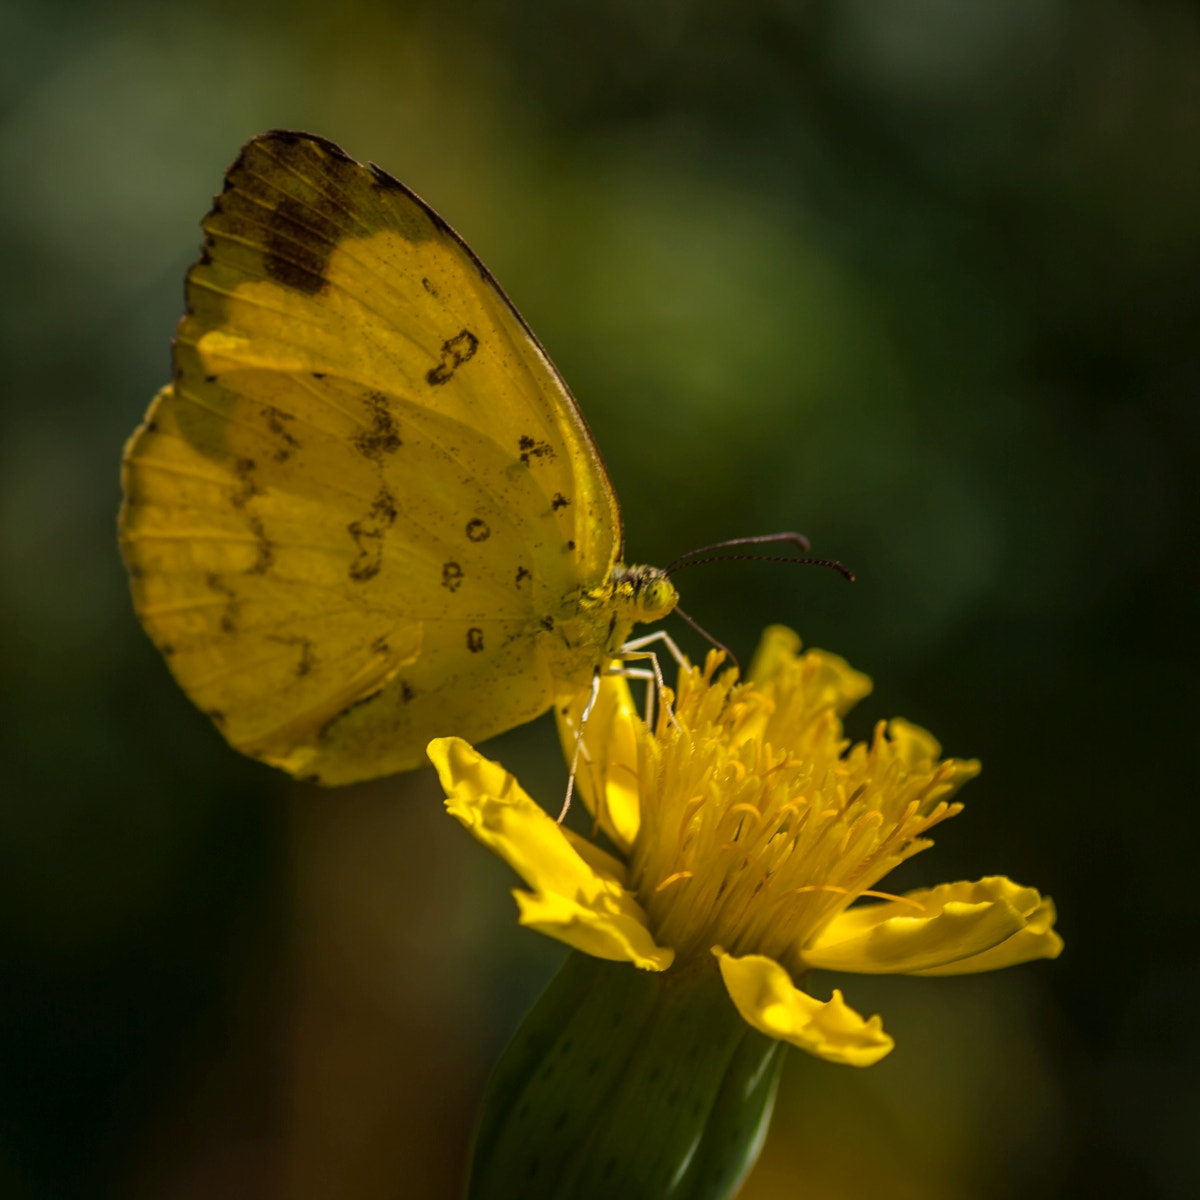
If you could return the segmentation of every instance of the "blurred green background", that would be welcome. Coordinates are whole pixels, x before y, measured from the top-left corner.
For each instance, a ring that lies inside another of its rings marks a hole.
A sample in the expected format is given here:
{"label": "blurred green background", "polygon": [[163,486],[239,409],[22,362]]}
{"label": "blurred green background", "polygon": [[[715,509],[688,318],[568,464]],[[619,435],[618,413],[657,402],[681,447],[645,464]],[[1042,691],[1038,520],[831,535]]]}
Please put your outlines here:
{"label": "blurred green background", "polygon": [[[792,1056],[772,1137],[745,1197],[829,1200],[1196,1196],[1200,1049],[1193,1013],[1200,974],[1196,889],[1197,509],[1200,498],[1200,12],[1172,0],[460,0],[459,4],[1,0],[0,5],[0,706],[0,1193],[5,1197],[435,1198],[456,1196],[471,1122],[490,1062],[559,959],[555,945],[515,928],[506,872],[444,816],[429,772],[332,793],[303,788],[234,754],[178,691],[133,618],[114,538],[121,445],[170,369],[168,347],[203,214],[243,140],[273,125],[318,131],[409,182],[457,227],[503,282],[581,399],[624,504],[630,561],[662,563],[703,541],[796,527],[859,572],[854,588],[827,573],[739,563],[682,574],[686,609],[743,654],[766,623],[783,620],[876,678],[850,729],[901,713],[986,767],[958,819],[888,887],[1004,872],[1055,895],[1068,948],[1060,962],[962,980],[839,979],[856,1008],[881,1014],[899,1046],[882,1065],[861,1072]],[[558,802],[563,772],[543,722],[492,746],[534,789]]]}

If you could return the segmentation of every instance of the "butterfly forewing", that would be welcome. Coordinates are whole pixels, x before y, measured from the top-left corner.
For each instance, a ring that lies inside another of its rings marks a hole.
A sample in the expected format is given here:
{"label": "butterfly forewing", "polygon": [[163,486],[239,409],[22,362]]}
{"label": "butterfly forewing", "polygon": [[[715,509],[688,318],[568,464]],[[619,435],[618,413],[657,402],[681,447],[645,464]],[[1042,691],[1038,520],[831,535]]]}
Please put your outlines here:
{"label": "butterfly forewing", "polygon": [[537,715],[555,698],[542,625],[578,588],[603,582],[621,548],[616,501],[581,416],[545,356],[495,283],[452,231],[396,181],[308,135],[274,133],[246,146],[205,222],[206,248],[187,278],[188,311],[178,331],[175,374],[127,449],[122,535],[140,615],[183,686],[240,749],[329,783],[369,777],[419,764],[428,738],[448,732],[479,739]]}

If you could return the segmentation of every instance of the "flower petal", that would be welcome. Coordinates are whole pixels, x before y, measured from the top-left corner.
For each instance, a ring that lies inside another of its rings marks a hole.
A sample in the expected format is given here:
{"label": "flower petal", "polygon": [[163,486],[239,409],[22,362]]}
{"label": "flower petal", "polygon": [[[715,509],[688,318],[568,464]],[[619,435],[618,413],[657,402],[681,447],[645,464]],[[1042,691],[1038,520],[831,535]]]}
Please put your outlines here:
{"label": "flower petal", "polygon": [[[583,743],[577,764],[576,784],[590,813],[597,817],[601,827],[622,852],[628,852],[637,835],[640,825],[637,730],[641,723],[627,681],[617,675],[604,675],[601,679],[595,703],[584,728]],[[573,761],[580,720],[590,694],[586,691],[554,706],[560,739],[568,764]]]}
{"label": "flower petal", "polygon": [[1053,928],[1056,915],[1053,901],[1047,897],[1027,916],[1025,927],[1000,944],[979,954],[937,967],[926,969],[914,973],[925,976],[942,976],[989,971],[1042,958],[1057,959],[1063,948],[1063,939]]}
{"label": "flower petal", "polygon": [[596,844],[565,826],[559,826],[568,843],[583,860],[599,875],[624,887],[627,882],[628,871],[624,862],[604,850]]}
{"label": "flower petal", "polygon": [[902,718],[893,718],[887,724],[888,739],[897,757],[910,774],[940,771],[943,780],[938,792],[939,799],[948,799],[962,784],[979,775],[981,766],[978,760],[941,759],[942,747],[936,738],[926,730]]}
{"label": "flower petal", "polygon": [[761,955],[732,956],[714,947],[727,990],[743,1019],[754,1028],[775,1039],[788,1042],[816,1056],[834,1062],[857,1066],[869,1066],[886,1056],[894,1047],[894,1040],[883,1031],[880,1016],[865,1020],[844,1002],[841,992],[835,989],[830,1001],[822,1002],[795,987],[785,969],[772,959]]}
{"label": "flower petal", "polygon": [[447,795],[446,809],[483,844],[506,861],[534,891],[517,893],[522,922],[587,953],[630,962],[646,969],[663,970],[673,961],[674,951],[656,945],[635,897],[620,884],[621,863],[602,851],[590,849],[586,860],[565,833],[521,788],[514,777],[459,738],[441,738],[430,742],[426,752],[436,768]]}
{"label": "flower petal", "polygon": [[590,906],[561,895],[525,892],[514,888],[520,914],[520,924],[563,942],[573,948],[601,959],[629,962],[643,970],[665,971],[674,960],[674,950],[656,945],[645,924],[645,915],[630,893],[625,892],[611,903],[600,906]]}
{"label": "flower petal", "polygon": [[752,661],[748,678],[759,688],[766,688],[768,684],[787,681],[794,687],[799,680],[797,672],[807,671],[803,684],[807,705],[812,709],[831,708],[842,716],[872,690],[872,682],[869,677],[853,668],[841,657],[821,650],[809,650],[805,655],[800,655],[801,639],[794,631],[784,625],[773,625],[764,630]]}
{"label": "flower petal", "polygon": [[802,645],[800,637],[788,627],[781,625],[771,625],[763,631],[751,663],[748,679],[760,688],[775,678],[796,661]]}
{"label": "flower petal", "polygon": [[990,969],[1038,956],[1054,957],[1062,943],[1052,931],[1053,907],[1034,889],[1021,887],[998,875],[973,883],[961,882],[909,893],[901,900],[847,909],[830,921],[801,956],[805,964],[816,968],[864,973],[894,973],[951,974]]}
{"label": "flower petal", "polygon": [[446,792],[446,809],[483,844],[506,861],[532,889],[572,895],[590,895],[602,890],[605,882],[571,847],[559,826],[521,789],[516,779],[498,764],[486,759],[460,738],[438,738],[426,748]]}

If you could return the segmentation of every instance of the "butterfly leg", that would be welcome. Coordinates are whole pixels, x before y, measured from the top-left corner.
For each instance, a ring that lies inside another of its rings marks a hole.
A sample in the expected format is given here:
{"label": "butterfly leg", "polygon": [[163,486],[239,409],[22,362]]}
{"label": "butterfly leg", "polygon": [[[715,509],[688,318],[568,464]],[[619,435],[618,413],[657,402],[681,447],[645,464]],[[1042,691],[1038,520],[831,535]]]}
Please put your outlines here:
{"label": "butterfly leg", "polygon": [[[622,656],[632,658],[647,657],[650,661],[654,670],[660,694],[665,685],[658,659],[654,653],[645,651],[645,647],[657,643],[663,644],[680,667],[687,666],[687,661],[677,645],[665,630],[657,630],[653,633],[625,642],[621,648]],[[671,723],[678,726],[670,706],[664,699],[664,708]],[[648,727],[653,728],[652,706],[648,701],[646,721]]]}
{"label": "butterfly leg", "polygon": [[[663,709],[670,723],[679,728],[672,708],[665,694],[666,685],[657,656],[653,651],[630,649],[635,643],[627,643],[621,649],[620,656],[623,661],[648,660],[651,666],[658,694],[662,697]],[[653,729],[651,706],[647,705],[646,725]],[[650,641],[658,640],[655,636]],[[644,642],[646,638],[638,640]]]}
{"label": "butterfly leg", "polygon": [[609,668],[607,673],[618,676],[627,680],[642,680],[647,682],[646,698],[644,706],[644,721],[647,727],[653,727],[654,703],[657,679],[653,670],[629,667]]}
{"label": "butterfly leg", "polygon": [[687,665],[687,661],[675,642],[665,630],[658,630],[645,636],[625,642],[621,648],[621,652],[643,650],[646,646],[660,642],[664,645],[679,667]]}
{"label": "butterfly leg", "polygon": [[563,804],[556,821],[561,826],[569,811],[572,800],[579,758],[583,745],[583,736],[586,725],[596,702],[599,693],[601,672],[598,666],[594,672],[588,700],[581,715],[576,734],[567,788]]}
{"label": "butterfly leg", "polygon": [[[645,650],[645,646],[660,642],[664,644],[679,666],[686,666],[686,661],[676,644],[664,630],[627,642],[621,647],[620,656],[622,662],[642,660],[650,663],[650,670],[622,666],[611,672],[627,679],[644,679],[648,682],[645,709],[645,722],[648,728],[654,728],[654,698],[656,692],[663,697],[663,706],[670,723],[678,726],[673,710],[665,695],[666,684],[657,656],[654,652]],[[598,667],[594,673],[588,700],[582,713],[576,734],[566,795],[556,823],[562,824],[570,809],[581,750],[585,752],[583,744],[583,733],[599,693],[601,671]]]}

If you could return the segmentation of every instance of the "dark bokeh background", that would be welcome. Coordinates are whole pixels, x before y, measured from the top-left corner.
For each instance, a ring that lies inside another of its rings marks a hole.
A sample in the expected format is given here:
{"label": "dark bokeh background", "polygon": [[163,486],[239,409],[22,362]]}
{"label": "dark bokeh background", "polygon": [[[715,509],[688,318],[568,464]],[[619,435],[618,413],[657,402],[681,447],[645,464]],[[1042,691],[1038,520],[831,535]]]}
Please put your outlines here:
{"label": "dark bokeh background", "polygon": [[[120,447],[169,369],[168,347],[201,217],[242,140],[273,125],[318,131],[403,177],[455,224],[504,282],[580,397],[625,505],[631,560],[661,563],[701,541],[796,527],[858,570],[861,582],[761,565],[702,568],[680,578],[689,611],[744,653],[764,623],[783,620],[877,679],[852,728],[903,713],[986,767],[935,850],[908,865],[897,887],[1002,871],[1055,895],[1068,948],[1061,961],[963,981],[843,979],[851,1003],[883,1014],[899,1048],[869,1072],[792,1058],[772,1139],[745,1196],[842,1200],[1196,1196],[1200,1073],[1195,736],[1200,268],[1200,13],[1171,0],[535,0],[441,4],[0,0],[0,291],[3,424],[0,443],[0,1193],[9,1198],[453,1197],[488,1063],[559,959],[553,944],[515,929],[506,873],[443,816],[427,772],[333,794],[303,788],[232,753],[179,693],[132,617],[114,539]],[[554,801],[562,776],[548,727],[503,738],[494,751]]]}

